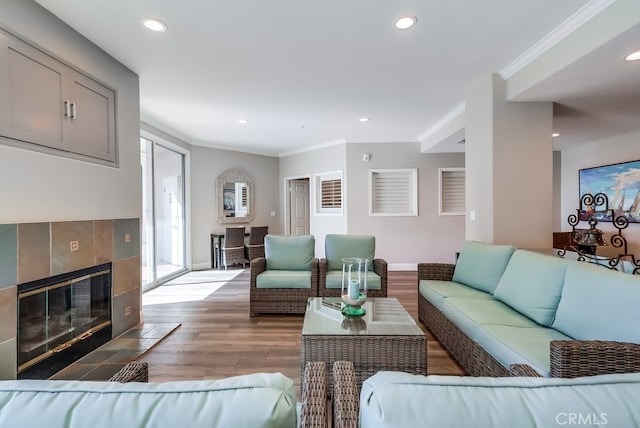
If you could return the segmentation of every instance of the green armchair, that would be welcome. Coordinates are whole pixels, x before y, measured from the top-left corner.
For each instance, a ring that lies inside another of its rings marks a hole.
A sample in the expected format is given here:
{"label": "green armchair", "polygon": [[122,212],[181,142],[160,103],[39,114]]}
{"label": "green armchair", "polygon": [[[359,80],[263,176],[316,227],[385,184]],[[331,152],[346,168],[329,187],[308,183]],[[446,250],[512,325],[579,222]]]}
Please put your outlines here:
{"label": "green armchair", "polygon": [[315,256],[315,238],[310,235],[270,235],[265,236],[265,257],[258,257],[252,260],[250,266],[250,318],[259,313],[281,313],[304,314],[308,298],[318,296],[318,260]]}
{"label": "green armchair", "polygon": [[327,234],[325,238],[325,258],[319,259],[319,297],[340,296],[342,279],[342,258],[355,257],[366,258],[371,261],[367,277],[368,297],[387,297],[387,261],[375,257],[375,237],[366,235]]}

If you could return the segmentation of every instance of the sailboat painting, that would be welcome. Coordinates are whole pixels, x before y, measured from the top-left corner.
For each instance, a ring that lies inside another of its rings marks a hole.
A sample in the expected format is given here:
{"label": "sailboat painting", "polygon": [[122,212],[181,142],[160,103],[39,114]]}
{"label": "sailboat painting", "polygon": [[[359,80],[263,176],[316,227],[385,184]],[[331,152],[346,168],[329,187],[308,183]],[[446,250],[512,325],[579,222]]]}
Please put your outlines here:
{"label": "sailboat painting", "polygon": [[608,198],[608,210],[603,206],[597,206],[592,212],[591,207],[581,207],[580,220],[588,220],[592,215],[599,221],[610,221],[623,215],[631,222],[640,223],[640,160],[628,162],[608,165],[579,170],[579,185],[580,197],[585,194],[591,194],[604,193]]}
{"label": "sailboat painting", "polygon": [[627,162],[582,169],[578,172],[580,181],[580,197],[588,193],[594,195],[598,193],[604,193],[609,200],[609,207],[602,206],[592,207],[581,207],[580,220],[588,220],[593,216],[599,221],[612,221],[621,216],[626,217],[630,223],[640,223],[640,160]]}

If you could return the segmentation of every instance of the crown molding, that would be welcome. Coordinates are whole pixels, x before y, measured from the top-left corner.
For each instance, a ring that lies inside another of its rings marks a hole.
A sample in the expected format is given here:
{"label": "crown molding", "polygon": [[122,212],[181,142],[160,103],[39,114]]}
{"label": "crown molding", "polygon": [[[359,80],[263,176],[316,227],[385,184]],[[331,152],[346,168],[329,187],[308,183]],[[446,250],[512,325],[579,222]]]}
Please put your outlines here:
{"label": "crown molding", "polygon": [[419,137],[419,141],[422,142],[435,133],[461,114],[465,112],[467,102],[463,101],[455,107],[422,134]]}
{"label": "crown molding", "polygon": [[346,138],[341,138],[335,140],[315,145],[293,150],[280,153],[276,156],[283,157],[303,153],[313,151],[320,149],[339,145],[346,144]]}
{"label": "crown molding", "polygon": [[535,44],[503,69],[499,73],[503,79],[507,80],[543,54],[566,37],[597,15],[617,0],[592,0],[576,12],[542,39]]}

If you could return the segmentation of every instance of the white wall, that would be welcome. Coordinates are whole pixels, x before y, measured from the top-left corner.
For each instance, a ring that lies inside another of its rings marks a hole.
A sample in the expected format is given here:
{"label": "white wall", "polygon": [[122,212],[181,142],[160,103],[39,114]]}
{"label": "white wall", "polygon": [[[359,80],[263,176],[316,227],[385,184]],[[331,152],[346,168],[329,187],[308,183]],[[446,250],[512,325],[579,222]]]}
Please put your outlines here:
{"label": "white wall", "polygon": [[[572,149],[562,150],[561,205],[562,230],[567,231],[572,230],[567,221],[568,216],[575,213],[579,203],[579,190],[578,173],[580,169],[622,162],[640,160],[640,132],[637,132],[587,144]],[[635,255],[640,260],[640,224],[630,224],[622,233],[627,238],[629,252]],[[608,236],[617,230],[609,223],[601,222],[597,225]],[[610,248],[598,249],[598,254],[611,256],[614,249]],[[581,223],[579,227],[588,227],[587,223]]]}
{"label": "white wall", "polygon": [[[490,143],[493,133],[493,108],[487,101],[493,98],[493,76],[485,76],[470,88],[466,96],[466,108],[465,112],[466,126],[465,130],[466,174],[466,235],[467,239],[483,242],[493,242],[494,232],[494,185],[492,172],[494,168],[494,148]],[[471,220],[470,212],[475,216],[475,220]]]}
{"label": "white wall", "polygon": [[[316,257],[324,258],[324,237],[329,233],[347,233],[347,209],[343,208],[343,215],[316,215],[314,202],[315,190],[314,175],[334,171],[343,171],[343,200],[349,199],[348,190],[346,151],[346,144],[342,143],[307,152],[280,157],[279,166],[279,185],[280,211],[284,210],[286,197],[284,183],[287,178],[307,176],[310,178],[310,206],[311,228],[310,232],[316,239]],[[282,231],[286,230],[284,223],[286,217],[283,212],[282,219]]]}
{"label": "white wall", "polygon": [[[254,220],[250,223],[234,224],[238,226],[244,226],[248,229],[252,226],[269,226],[269,233],[282,233],[280,218],[282,209],[279,203],[278,158],[232,151],[191,146],[191,235],[192,269],[210,269],[210,233],[224,233],[226,225],[218,223],[217,194],[216,179],[226,171],[233,170],[246,174],[253,181],[254,195]],[[270,216],[271,211],[276,213],[275,217]]]}
{"label": "white wall", "polygon": [[1,0],[0,5],[0,26],[17,33],[28,40],[37,44],[117,90],[117,134],[120,164],[118,169],[36,152],[0,145],[0,194],[4,196],[0,213],[0,223],[13,223],[94,219],[137,218],[141,217],[141,177],[139,139],[139,93],[138,76],[120,64],[35,3],[29,0]]}
{"label": "white wall", "polygon": [[553,192],[552,103],[542,102],[505,102],[505,82],[499,75],[493,75],[479,80],[470,91],[466,101],[467,111],[466,145],[467,153],[467,210],[476,212],[475,220],[469,215],[466,223],[468,239],[501,244],[510,244],[523,248],[547,248],[551,246],[553,226],[552,222]]}
{"label": "white wall", "polygon": [[[344,170],[344,216],[319,216],[312,213],[312,233],[316,238],[316,256],[324,257],[324,237],[329,233],[367,234],[376,236],[376,255],[388,261],[391,269],[401,269],[414,270],[418,262],[455,262],[455,252],[459,251],[464,240],[464,216],[438,216],[438,167],[464,167],[464,154],[421,154],[419,143],[367,143],[363,144],[342,144],[313,151],[282,157],[280,161],[281,201],[284,201],[284,177],[312,176],[318,173],[339,170]],[[418,168],[419,215],[415,217],[369,217],[369,170],[373,168]],[[371,153],[370,162],[363,162],[362,153]]]}
{"label": "white wall", "polygon": [[[455,252],[460,250],[465,238],[465,227],[464,216],[438,216],[438,168],[451,167],[465,167],[465,153],[433,154],[420,153],[420,143],[373,143],[369,144],[347,144],[347,184],[348,234],[368,234],[376,236],[376,256],[385,259],[393,270],[416,270],[416,264],[422,262],[455,262]],[[418,168],[418,216],[411,217],[383,216],[369,216],[369,170],[380,168]],[[362,153],[371,153],[370,162],[363,162]]]}

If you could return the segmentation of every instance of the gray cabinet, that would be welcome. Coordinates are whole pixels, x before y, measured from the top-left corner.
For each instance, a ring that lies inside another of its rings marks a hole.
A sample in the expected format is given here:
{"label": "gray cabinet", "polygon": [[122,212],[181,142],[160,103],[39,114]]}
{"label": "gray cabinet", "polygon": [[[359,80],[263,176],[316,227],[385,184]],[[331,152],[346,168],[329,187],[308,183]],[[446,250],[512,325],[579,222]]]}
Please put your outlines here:
{"label": "gray cabinet", "polygon": [[105,161],[100,163],[117,164],[116,126],[115,119],[115,91],[36,48],[0,30],[0,137],[2,142],[22,147],[36,149],[88,160]]}

